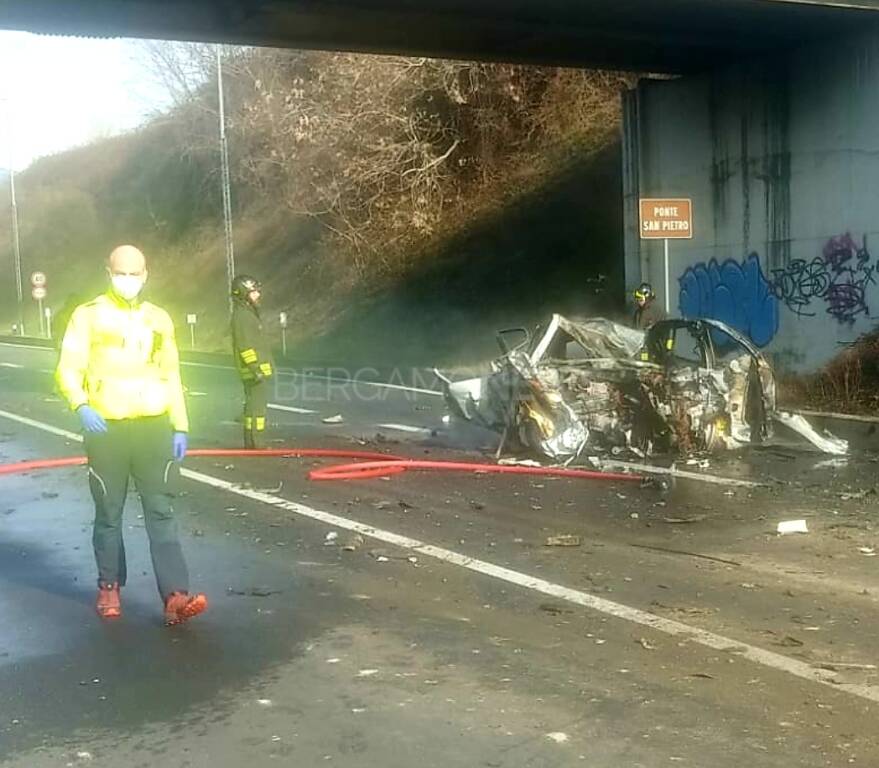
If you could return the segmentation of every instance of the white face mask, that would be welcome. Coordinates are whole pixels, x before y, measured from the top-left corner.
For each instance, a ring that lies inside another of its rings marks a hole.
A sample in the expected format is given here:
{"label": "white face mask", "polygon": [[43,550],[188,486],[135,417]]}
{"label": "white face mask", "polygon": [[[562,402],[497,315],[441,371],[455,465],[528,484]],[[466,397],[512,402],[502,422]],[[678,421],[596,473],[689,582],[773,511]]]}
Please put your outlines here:
{"label": "white face mask", "polygon": [[145,284],[145,278],[140,276],[132,275],[111,275],[111,282],[114,292],[123,299],[127,301],[131,301],[138,296]]}

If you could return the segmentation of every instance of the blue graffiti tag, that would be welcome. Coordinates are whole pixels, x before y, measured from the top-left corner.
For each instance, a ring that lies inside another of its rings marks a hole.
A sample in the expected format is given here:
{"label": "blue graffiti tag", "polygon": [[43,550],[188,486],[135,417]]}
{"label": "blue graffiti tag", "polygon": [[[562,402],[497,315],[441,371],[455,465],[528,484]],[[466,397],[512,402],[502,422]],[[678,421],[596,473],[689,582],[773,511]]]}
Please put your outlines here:
{"label": "blue graffiti tag", "polygon": [[689,267],[680,278],[679,308],[682,316],[689,319],[704,318],[719,320],[744,333],[759,347],[766,346],[775,336],[779,327],[779,302],[763,272],[757,254],[752,252],[742,263],[730,259],[720,265],[714,258],[708,264],[702,263]]}

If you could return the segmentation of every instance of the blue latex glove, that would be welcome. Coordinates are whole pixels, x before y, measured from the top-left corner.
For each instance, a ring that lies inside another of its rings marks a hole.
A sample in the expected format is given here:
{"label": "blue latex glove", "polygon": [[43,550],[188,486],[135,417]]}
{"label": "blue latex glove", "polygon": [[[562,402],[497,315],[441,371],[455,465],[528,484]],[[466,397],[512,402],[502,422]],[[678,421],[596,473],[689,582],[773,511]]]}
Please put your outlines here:
{"label": "blue latex glove", "polygon": [[182,461],[186,454],[188,445],[187,433],[182,432],[175,432],[173,436],[172,446],[173,446],[173,459],[178,462]]}
{"label": "blue latex glove", "polygon": [[76,411],[84,431],[91,433],[107,433],[107,424],[101,415],[94,409],[87,405],[82,405]]}

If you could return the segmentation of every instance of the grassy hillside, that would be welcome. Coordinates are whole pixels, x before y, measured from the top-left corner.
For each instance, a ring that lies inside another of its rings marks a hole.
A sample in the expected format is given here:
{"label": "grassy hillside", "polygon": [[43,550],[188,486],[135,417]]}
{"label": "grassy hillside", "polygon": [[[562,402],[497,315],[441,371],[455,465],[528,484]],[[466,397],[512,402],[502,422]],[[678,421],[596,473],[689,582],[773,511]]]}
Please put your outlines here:
{"label": "grassy hillside", "polygon": [[[291,349],[302,360],[457,364],[493,353],[493,328],[529,323],[551,312],[612,312],[622,295],[621,222],[617,134],[619,78],[576,76],[555,70],[528,72],[460,64],[404,67],[410,81],[386,107],[415,116],[389,156],[393,128],[384,122],[352,130],[339,119],[361,95],[326,85],[326,78],[355,71],[375,88],[404,61],[329,54],[304,54],[279,66],[274,52],[267,59],[231,61],[230,136],[234,177],[236,257],[238,268],[264,279],[268,325],[276,331],[277,312],[289,312]],[[48,274],[49,304],[54,308],[96,293],[104,287],[103,261],[114,245],[129,241],[143,248],[150,261],[149,296],[172,312],[186,346],[185,314],[198,313],[198,346],[224,350],[228,344],[219,174],[208,84],[169,114],[136,132],[40,160],[18,178],[23,271],[42,270]],[[317,64],[324,64],[309,110],[316,104],[345,129],[316,131],[306,137],[284,127],[301,125],[300,91]],[[0,282],[0,323],[8,328],[15,316],[13,283]],[[0,234],[0,273],[11,275],[11,244]],[[35,307],[26,299],[28,331],[37,327]],[[325,206],[328,190],[341,202]],[[288,106],[282,114],[274,106],[281,97]],[[344,164],[329,157],[331,150],[346,158]],[[285,157],[271,168],[267,158]]]}

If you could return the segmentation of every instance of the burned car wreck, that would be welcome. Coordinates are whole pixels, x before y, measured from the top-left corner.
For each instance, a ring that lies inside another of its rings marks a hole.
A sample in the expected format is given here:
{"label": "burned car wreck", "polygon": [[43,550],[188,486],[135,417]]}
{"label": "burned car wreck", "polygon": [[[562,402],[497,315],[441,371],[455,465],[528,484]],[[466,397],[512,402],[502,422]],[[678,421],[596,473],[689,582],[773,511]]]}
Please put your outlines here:
{"label": "burned car wreck", "polygon": [[557,461],[570,461],[588,448],[588,452],[632,453],[641,457],[666,452],[689,454],[739,448],[771,439],[777,422],[795,431],[821,450],[838,455],[847,452],[847,442],[817,432],[802,417],[777,410],[775,376],[767,360],[747,338],[722,322],[711,320],[663,320],[644,333],[601,318],[576,321],[555,314],[545,329],[532,334],[522,327],[499,332],[497,338],[503,355],[492,363],[489,375],[455,382],[439,372],[450,414],[502,434],[500,449],[531,449]]}

